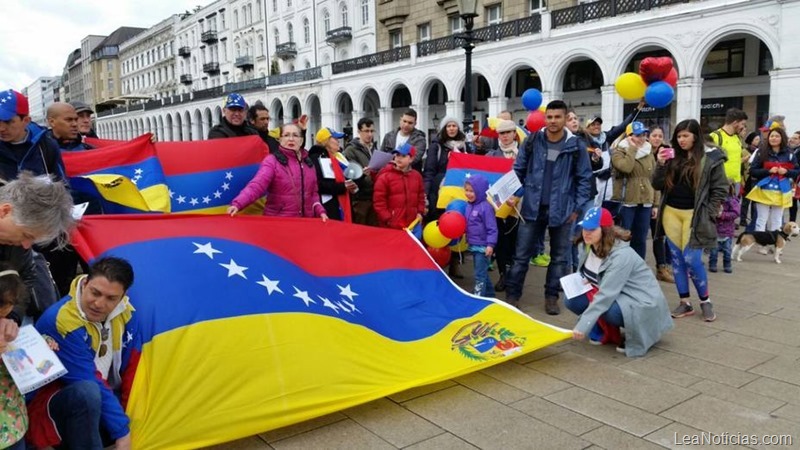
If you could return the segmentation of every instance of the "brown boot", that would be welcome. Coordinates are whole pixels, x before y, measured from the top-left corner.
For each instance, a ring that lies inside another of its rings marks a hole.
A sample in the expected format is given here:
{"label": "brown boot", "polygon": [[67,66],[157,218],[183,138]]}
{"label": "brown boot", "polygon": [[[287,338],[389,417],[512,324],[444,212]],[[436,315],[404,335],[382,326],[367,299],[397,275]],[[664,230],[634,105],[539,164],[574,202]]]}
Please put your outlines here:
{"label": "brown boot", "polygon": [[666,265],[659,265],[656,274],[656,278],[660,281],[670,283],[674,283],[674,277],[672,271],[670,267]]}
{"label": "brown boot", "polygon": [[560,308],[558,304],[558,297],[545,297],[545,312],[549,315],[560,315]]}
{"label": "brown boot", "polygon": [[451,278],[454,279],[463,279],[464,277],[461,271],[460,266],[461,264],[457,261],[459,260],[451,260],[448,273]]}

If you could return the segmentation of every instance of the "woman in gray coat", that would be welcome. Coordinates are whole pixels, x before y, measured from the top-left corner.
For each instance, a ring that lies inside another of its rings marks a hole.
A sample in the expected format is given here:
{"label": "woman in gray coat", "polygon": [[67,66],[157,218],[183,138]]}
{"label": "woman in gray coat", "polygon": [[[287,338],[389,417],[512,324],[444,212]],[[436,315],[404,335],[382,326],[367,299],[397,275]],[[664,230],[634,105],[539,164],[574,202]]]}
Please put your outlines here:
{"label": "woman in gray coat", "polygon": [[617,350],[629,357],[643,356],[673,325],[666,300],[652,271],[635,251],[629,246],[630,232],[614,225],[610,212],[603,208],[596,207],[589,210],[581,222],[582,232],[581,240],[586,244],[587,250],[579,266],[579,271],[585,282],[592,285],[592,289],[585,294],[565,300],[566,307],[580,316],[573,332],[573,338],[580,340],[591,332],[590,339],[595,343],[613,342],[618,344]]}

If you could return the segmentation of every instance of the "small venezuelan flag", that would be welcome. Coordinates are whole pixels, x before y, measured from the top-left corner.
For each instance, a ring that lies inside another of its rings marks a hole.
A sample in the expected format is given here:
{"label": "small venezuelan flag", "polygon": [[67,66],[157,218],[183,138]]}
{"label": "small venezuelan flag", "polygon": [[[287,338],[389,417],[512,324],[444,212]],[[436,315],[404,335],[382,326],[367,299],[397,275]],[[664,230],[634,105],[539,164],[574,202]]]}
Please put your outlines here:
{"label": "small venezuelan flag", "polygon": [[[467,200],[464,193],[464,184],[472,175],[479,174],[486,178],[490,185],[494,183],[505,174],[511,171],[514,163],[513,159],[451,152],[449,157],[446,174],[439,191],[439,195],[436,207],[444,210],[450,202],[455,199]],[[505,218],[514,210],[507,205],[503,205],[497,212],[497,217]]]}

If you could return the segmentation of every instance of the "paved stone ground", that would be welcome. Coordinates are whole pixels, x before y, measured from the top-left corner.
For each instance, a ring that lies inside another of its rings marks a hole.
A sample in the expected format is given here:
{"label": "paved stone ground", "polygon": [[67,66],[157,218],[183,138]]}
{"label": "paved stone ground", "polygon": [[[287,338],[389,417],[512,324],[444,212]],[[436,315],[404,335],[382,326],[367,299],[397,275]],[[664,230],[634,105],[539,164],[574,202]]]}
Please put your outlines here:
{"label": "paved stone ground", "polygon": [[[681,442],[705,432],[734,435],[789,435],[792,443],[777,448],[800,448],[800,240],[794,240],[784,253],[783,264],[777,266],[770,257],[751,252],[734,267],[734,274],[710,273],[710,287],[718,318],[714,323],[704,323],[698,315],[676,320],[676,327],[643,358],[631,359],[616,352],[613,346],[594,347],[585,342],[568,341],[457,379],[417,388],[317,419],[214,447],[218,449],[414,449],[605,449],[698,448]],[[538,319],[571,329],[576,317],[567,310],[554,318],[543,313],[542,288],[546,269],[531,267],[521,309]],[[678,297],[673,284],[661,284],[673,309]],[[737,447],[764,448],[757,444]]]}

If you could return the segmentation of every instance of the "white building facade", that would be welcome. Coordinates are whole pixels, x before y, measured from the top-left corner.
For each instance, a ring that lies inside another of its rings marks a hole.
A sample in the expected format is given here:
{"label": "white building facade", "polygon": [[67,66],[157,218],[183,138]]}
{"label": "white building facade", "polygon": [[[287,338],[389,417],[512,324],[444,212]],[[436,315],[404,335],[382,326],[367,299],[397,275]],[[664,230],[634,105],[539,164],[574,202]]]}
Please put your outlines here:
{"label": "white building facade", "polygon": [[[479,120],[509,108],[517,120],[526,117],[519,99],[526,87],[539,86],[546,101],[563,98],[583,117],[600,113],[608,127],[622,120],[626,108],[632,108],[615,93],[614,82],[621,73],[634,70],[643,56],[667,54],[673,58],[679,75],[675,98],[669,108],[645,113],[642,118],[670,127],[682,119],[695,118],[714,128],[728,106],[737,106],[751,112],[751,128],[770,114],[784,114],[790,131],[800,127],[800,55],[800,44],[793,26],[800,21],[800,1],[753,0],[651,1],[647,9],[625,0],[615,0],[616,15],[592,16],[592,2],[556,11],[533,12],[530,17],[475,30],[485,41],[477,44],[473,56],[473,116]],[[310,76],[272,81],[271,76],[264,86],[243,93],[249,102],[261,99],[271,110],[273,119],[289,119],[303,113],[311,116],[313,131],[322,124],[340,129],[364,116],[373,118],[381,134],[397,126],[402,111],[410,106],[418,111],[418,128],[429,132],[445,114],[463,118],[464,52],[451,38],[429,41],[324,65]],[[214,122],[219,102],[227,87],[223,86],[217,92],[197,94],[179,104],[171,104],[148,111],[120,111],[98,119],[100,136],[112,138],[130,138],[149,130],[165,140],[198,140]],[[268,31],[274,23],[268,18]]]}
{"label": "white building facade", "polygon": [[158,99],[172,96],[177,94],[180,86],[176,69],[178,58],[175,40],[177,26],[180,21],[180,16],[173,15],[145,31],[119,45],[119,57],[121,65],[120,75],[123,96],[138,96]]}
{"label": "white building facade", "polygon": [[53,90],[60,80],[60,77],[39,77],[32,83],[26,87],[26,92],[29,104],[29,115],[33,121],[41,124],[45,123],[46,110],[54,101],[54,97]]}
{"label": "white building facade", "polygon": [[81,40],[80,65],[80,69],[82,73],[82,80],[80,85],[82,89],[82,93],[71,91],[73,100],[81,101],[90,105],[95,103],[93,88],[91,64],[90,64],[92,52],[107,36],[89,35]]}
{"label": "white building facade", "polygon": [[183,18],[176,26],[178,52],[176,64],[178,68],[179,80],[182,86],[180,92],[187,92],[212,88],[234,81],[234,64],[230,43],[231,25],[228,20],[227,0],[219,0],[197,10],[190,15]]}
{"label": "white building facade", "polygon": [[266,17],[262,0],[230,0],[228,4],[228,15],[232,29],[231,34],[232,38],[233,60],[235,69],[234,76],[234,81],[244,81],[267,76],[270,64],[267,54],[266,37]]}

